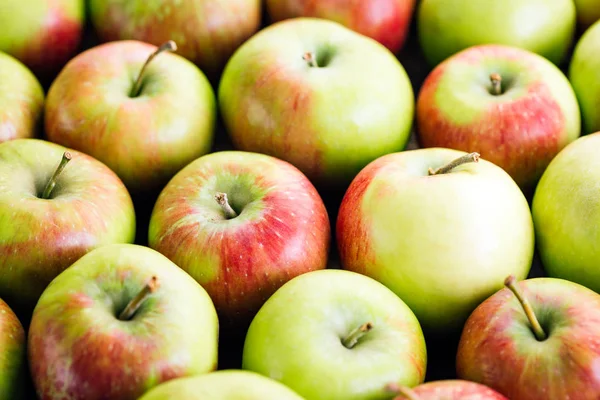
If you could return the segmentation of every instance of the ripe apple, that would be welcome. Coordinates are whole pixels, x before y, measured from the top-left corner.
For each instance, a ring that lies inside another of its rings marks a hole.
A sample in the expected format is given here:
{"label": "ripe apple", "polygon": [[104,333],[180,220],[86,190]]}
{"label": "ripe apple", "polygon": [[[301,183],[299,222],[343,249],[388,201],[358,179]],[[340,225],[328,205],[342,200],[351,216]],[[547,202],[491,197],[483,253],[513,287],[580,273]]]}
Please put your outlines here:
{"label": "ripe apple", "polygon": [[254,371],[283,383],[307,399],[335,400],[384,399],[387,394],[386,385],[391,382],[411,387],[423,383],[427,361],[425,342],[421,328],[414,314],[404,302],[383,285],[368,277],[348,271],[328,269],[308,273],[297,277],[282,286],[263,306],[252,321],[245,340],[242,365],[244,369]]}
{"label": "ripe apple", "polygon": [[129,190],[134,193],[159,191],[174,174],[190,162],[208,152],[212,146],[216,116],[216,99],[210,84],[203,73],[185,58],[168,52],[176,49],[175,42],[168,42],[158,48],[152,45],[136,41],[120,41],[95,47],[72,59],[53,83],[48,94],[45,115],[46,134],[51,141],[85,152],[108,165],[122,179]]}
{"label": "ripe apple", "polygon": [[577,13],[577,17],[580,27],[584,30],[600,19],[600,0],[574,0]]}
{"label": "ripe apple", "polygon": [[131,244],[114,244],[95,249],[81,258],[53,280],[42,295],[34,311],[28,337],[28,355],[37,394],[41,400],[63,399],[78,400],[110,399],[115,400],[136,399],[152,387],[172,379],[206,373],[215,370],[217,366],[218,318],[207,292],[187,274],[163,256],[149,248]]}
{"label": "ripe apple", "polygon": [[273,21],[280,21],[285,19],[301,17],[312,17],[328,19],[339,23],[357,32],[377,40],[391,51],[397,53],[403,46],[408,35],[410,25],[415,4],[415,0],[351,0],[347,1],[331,0],[320,1],[308,0],[266,0],[267,11]]}
{"label": "ripe apple", "polygon": [[238,370],[223,370],[201,375],[176,379],[162,384],[144,394],[139,400],[162,400],[167,399],[190,400],[196,399],[207,400],[225,400],[229,399],[248,400],[304,400],[299,395],[279,382],[250,371]]}
{"label": "ripe apple", "polygon": [[482,303],[469,318],[464,328],[457,353],[457,373],[459,378],[481,383],[496,390],[512,400],[530,400],[534,399],[555,400],[573,399],[582,400],[597,400],[600,392],[600,376],[597,369],[600,364],[600,348],[597,343],[600,332],[600,295],[578,284],[557,278],[537,278],[515,283],[515,276],[509,276],[505,282],[507,288],[499,291]]}
{"label": "ripe apple", "polygon": [[84,254],[97,247],[112,243],[128,243],[133,241],[135,236],[135,214],[131,198],[123,184],[108,167],[89,156],[40,139],[18,139],[0,143],[0,296],[16,311],[31,312],[42,292],[52,279]]}
{"label": "ripe apple", "polygon": [[297,275],[326,267],[330,243],[330,227],[327,211],[316,189],[298,169],[286,162],[266,155],[234,151],[223,151],[204,156],[189,164],[173,178],[160,194],[151,215],[149,227],[149,245],[166,256],[196,279],[209,293],[220,315],[222,325],[246,326],[267,298],[285,282]]}
{"label": "ripe apple", "polygon": [[414,312],[425,330],[432,334],[458,333],[471,312],[484,300],[501,287],[503,277],[512,273],[524,279],[530,271],[534,250],[534,229],[528,203],[520,189],[504,170],[490,162],[479,159],[477,153],[470,154],[450,149],[430,148],[407,151],[383,156],[363,169],[351,184],[343,198],[339,211],[336,232],[341,264],[346,269],[364,274],[381,282],[397,294]]}
{"label": "ripe apple", "polygon": [[42,123],[42,116],[44,105],[44,91],[38,80],[26,66],[10,55],[0,52],[0,143],[9,140],[20,138],[30,138],[40,136],[40,130]]}
{"label": "ripe apple", "polygon": [[418,96],[416,111],[419,141],[422,147],[444,147],[470,152],[477,151],[485,159],[503,168],[524,190],[529,191],[534,187],[552,158],[569,143],[580,136],[581,126],[580,112],[577,99],[566,76],[553,64],[539,55],[514,47],[494,45],[473,46],[456,54],[439,64],[425,80]]}
{"label": "ripe apple", "polygon": [[426,59],[431,65],[435,65],[452,55],[471,46],[483,44],[499,44],[519,47],[541,55],[558,65],[566,58],[574,37],[576,25],[576,11],[573,0],[514,0],[492,1],[466,0],[421,0],[417,13],[417,23],[419,40]]}
{"label": "ripe apple", "polygon": [[391,52],[378,42],[350,30],[338,23],[316,18],[295,18],[273,24],[251,38],[233,56],[224,71],[218,94],[223,119],[234,145],[240,150],[265,153],[290,162],[297,167],[319,186],[344,186],[369,162],[381,155],[403,149],[407,143],[413,121],[414,99],[412,88],[405,70]]}
{"label": "ripe apple", "polygon": [[394,384],[387,385],[388,392],[399,395],[393,400],[508,400],[505,396],[484,385],[464,380],[455,379],[451,380],[446,380],[434,381],[422,384],[412,389]]}
{"label": "ripe apple", "polygon": [[0,299],[0,398],[5,399],[18,399],[22,398],[26,371],[26,355],[25,332],[21,323],[7,303]]}
{"label": "ripe apple", "polygon": [[157,46],[169,40],[175,40],[180,46],[180,54],[192,61],[212,78],[219,74],[232,53],[247,39],[259,29],[261,22],[262,4],[260,0],[90,0],[90,18],[101,40],[108,41],[131,39],[147,42]]}

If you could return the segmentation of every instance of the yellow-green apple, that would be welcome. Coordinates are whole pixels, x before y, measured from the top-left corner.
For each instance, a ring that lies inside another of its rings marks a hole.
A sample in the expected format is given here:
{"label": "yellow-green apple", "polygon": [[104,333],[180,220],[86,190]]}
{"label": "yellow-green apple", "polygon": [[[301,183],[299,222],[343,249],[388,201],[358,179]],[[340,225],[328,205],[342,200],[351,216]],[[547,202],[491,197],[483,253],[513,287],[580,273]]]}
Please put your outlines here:
{"label": "yellow-green apple", "polygon": [[576,8],[577,14],[577,19],[580,27],[584,30],[600,19],[600,0],[574,0]]}
{"label": "yellow-green apple", "polygon": [[268,14],[273,21],[279,21],[290,18],[307,17],[323,18],[335,21],[355,31],[372,38],[383,44],[392,52],[397,53],[403,46],[408,35],[413,12],[415,5],[415,0],[327,0],[323,1],[309,0],[266,0],[266,6]]}
{"label": "yellow-green apple", "polygon": [[0,398],[17,400],[22,398],[24,391],[26,368],[26,355],[25,332],[21,323],[7,303],[0,299]]}
{"label": "yellow-green apple", "polygon": [[135,236],[135,214],[131,198],[124,185],[108,167],[89,156],[40,139],[18,139],[0,143],[0,296],[16,311],[31,312],[43,290],[53,278],[79,258],[94,248],[112,243],[128,243],[133,241]]}
{"label": "yellow-green apple", "polygon": [[390,384],[386,387],[390,393],[398,395],[392,400],[508,400],[505,396],[486,386],[478,383],[457,379],[433,381],[416,386],[412,389],[394,384]]}
{"label": "yellow-green apple", "polygon": [[367,275],[381,282],[395,292],[414,311],[424,330],[432,334],[459,333],[470,313],[484,300],[501,287],[503,278],[512,272],[522,279],[528,275],[534,254],[534,229],[528,203],[521,190],[504,170],[492,163],[478,158],[478,154],[442,148],[431,148],[406,151],[384,156],[369,164],[353,181],[344,196],[338,214],[336,234],[341,263],[344,268]]}
{"label": "yellow-green apple", "polygon": [[296,168],[286,162],[267,155],[234,151],[223,151],[204,156],[191,163],[176,175],[160,193],[150,218],[148,242],[150,246],[165,255],[192,276],[208,291],[221,317],[222,324],[229,326],[246,326],[267,298],[285,282],[297,275],[326,267],[330,243],[330,226],[327,211],[319,194],[307,178]]}
{"label": "yellow-green apple", "polygon": [[419,92],[416,109],[419,144],[423,147],[444,147],[470,152],[477,151],[485,159],[503,168],[526,191],[531,191],[550,162],[561,149],[581,135],[581,119],[577,98],[566,76],[553,64],[541,56],[519,48],[499,45],[480,45],[464,50],[450,57],[437,66],[426,79]]}
{"label": "yellow-green apple", "polygon": [[546,273],[550,276],[576,282],[600,293],[600,205],[598,201],[600,197],[600,132],[582,137],[565,148],[551,163],[537,186],[532,203],[532,211],[539,254]]}
{"label": "yellow-green apple", "polygon": [[264,153],[286,160],[297,167],[319,186],[344,186],[368,163],[381,155],[402,150],[407,144],[413,120],[414,100],[413,90],[405,70],[391,52],[374,40],[355,32],[335,22],[313,18],[295,18],[276,23],[258,33],[240,47],[226,66],[219,88],[219,102],[224,122],[234,145],[241,150]]}
{"label": "yellow-green apple", "polygon": [[391,382],[410,387],[420,384],[424,380],[427,361],[425,341],[419,322],[408,306],[388,288],[373,279],[350,271],[329,269],[312,272],[296,277],[282,286],[263,306],[252,321],[244,343],[242,367],[280,381],[307,399],[335,400],[390,399],[386,385]]}
{"label": "yellow-green apple", "polygon": [[422,0],[417,11],[417,24],[419,40],[425,57],[431,65],[435,65],[452,55],[471,46],[485,44],[499,44],[519,47],[541,55],[556,64],[563,62],[568,54],[574,37],[576,25],[576,11],[573,0],[514,0],[492,1],[470,0]]}
{"label": "yellow-green apple", "polygon": [[238,370],[223,370],[197,376],[175,379],[155,387],[142,396],[139,400],[162,400],[167,399],[190,400],[229,400],[233,399],[240,400],[304,400],[299,395],[279,382],[250,371]]}
{"label": "yellow-green apple", "polygon": [[217,366],[218,318],[207,292],[187,274],[159,253],[149,248],[131,244],[105,245],[88,253],[54,279],[41,296],[33,315],[28,335],[28,357],[37,394],[41,400],[93,400],[97,399],[128,400],[136,399],[154,386],[172,379],[202,374],[215,370]]}
{"label": "yellow-green apple", "polygon": [[126,40],[124,39],[144,41],[158,46],[168,40],[175,40],[180,46],[180,54],[195,63],[212,78],[218,75],[231,55],[241,44],[258,30],[261,22],[262,0],[89,0],[91,20],[100,39],[104,41]]}
{"label": "yellow-green apple", "polygon": [[1,0],[0,6],[0,50],[8,53],[20,60],[32,70],[39,78],[48,83],[77,51],[82,40],[85,15],[84,0]]}
{"label": "yellow-green apple", "polygon": [[210,151],[213,140],[216,115],[216,99],[211,86],[204,74],[187,59],[169,52],[176,50],[176,44],[170,41],[159,47],[137,41],[117,41],[92,48],[74,58],[61,72],[50,88],[45,109],[45,129],[49,140],[90,154],[113,169],[132,193],[159,191],[174,174],[190,162]]}
{"label": "yellow-green apple", "polygon": [[10,55],[0,52],[0,143],[9,140],[20,138],[31,138],[40,136],[40,131],[42,123],[44,104],[44,91],[38,80],[26,66]]}
{"label": "yellow-green apple", "polygon": [[457,355],[457,374],[459,378],[481,383],[496,390],[512,400],[530,400],[534,399],[555,400],[575,399],[580,400],[597,400],[600,392],[600,375],[598,371],[600,364],[600,295],[576,283],[556,278],[535,278],[516,283],[515,276],[509,276],[505,282],[506,287],[485,300],[470,316],[462,332]]}

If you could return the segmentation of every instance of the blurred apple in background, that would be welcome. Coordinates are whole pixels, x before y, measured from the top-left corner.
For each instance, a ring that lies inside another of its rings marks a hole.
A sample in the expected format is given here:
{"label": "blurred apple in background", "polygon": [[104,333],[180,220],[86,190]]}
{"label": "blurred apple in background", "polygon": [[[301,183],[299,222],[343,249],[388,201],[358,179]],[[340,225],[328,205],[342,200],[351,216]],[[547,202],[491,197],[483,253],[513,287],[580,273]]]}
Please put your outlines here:
{"label": "blurred apple in background", "polygon": [[403,67],[390,51],[376,41],[352,31],[338,23],[316,18],[297,18],[279,22],[266,28],[247,41],[233,56],[225,69],[219,89],[219,104],[225,125],[236,149],[268,154],[292,163],[319,187],[346,186],[360,169],[380,155],[402,150],[407,145],[413,120],[414,97],[410,81]]}
{"label": "blurred apple in background", "polygon": [[387,386],[389,393],[398,395],[392,400],[508,400],[505,396],[484,385],[464,380],[455,379],[449,380],[432,381],[413,388],[402,387],[395,384],[391,384]]}
{"label": "blurred apple in background", "polygon": [[25,376],[27,372],[26,365],[26,355],[25,332],[21,323],[10,307],[0,298],[0,398],[5,399],[18,400],[23,398],[25,381]]}
{"label": "blurred apple in background", "polygon": [[284,19],[300,17],[314,17],[332,20],[341,24],[357,32],[370,37],[381,43],[396,54],[403,46],[408,34],[415,4],[415,0],[323,0],[319,1],[309,0],[266,0],[267,11],[273,21],[280,21]]}
{"label": "blurred apple in background", "polygon": [[542,57],[528,51],[513,47],[494,45],[483,45],[473,47],[455,54],[438,65],[426,79],[420,90],[417,102],[417,122],[419,143],[424,147],[444,147],[470,152],[478,151],[483,158],[503,168],[527,192],[531,191],[552,159],[568,144],[580,136],[581,118],[577,99],[565,75],[553,64]]}
{"label": "blurred apple in background", "polygon": [[557,65],[564,61],[570,49],[576,28],[576,12],[573,0],[509,0],[497,1],[475,0],[422,0],[417,11],[417,23],[419,40],[425,56],[431,65],[435,65],[452,55],[471,46],[482,44],[499,44],[516,46],[539,54]]}
{"label": "blurred apple in background", "polygon": [[577,17],[580,27],[585,30],[594,23],[600,19],[600,0],[574,0],[577,12]]}
{"label": "blurred apple in background", "polygon": [[44,91],[38,80],[26,66],[12,56],[0,52],[0,143],[9,140],[20,138],[31,138],[40,136],[42,124],[44,104]]}

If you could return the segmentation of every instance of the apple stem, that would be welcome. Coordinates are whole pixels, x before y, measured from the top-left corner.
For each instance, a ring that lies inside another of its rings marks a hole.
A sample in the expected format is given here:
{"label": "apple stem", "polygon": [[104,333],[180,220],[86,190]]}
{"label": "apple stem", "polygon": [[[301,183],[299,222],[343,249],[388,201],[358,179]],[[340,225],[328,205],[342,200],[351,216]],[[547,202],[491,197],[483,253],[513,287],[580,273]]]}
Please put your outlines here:
{"label": "apple stem", "polygon": [[221,207],[227,219],[232,219],[237,217],[238,215],[235,210],[231,207],[228,201],[228,197],[226,193],[225,193],[220,192],[215,194],[215,199],[217,202]]}
{"label": "apple stem", "polygon": [[492,86],[492,94],[495,95],[501,95],[502,93],[502,86],[501,88],[502,79],[501,75],[497,73],[491,73],[490,78]]}
{"label": "apple stem", "polygon": [[456,159],[452,161],[446,165],[435,170],[431,168],[428,169],[429,175],[433,175],[444,174],[449,172],[460,165],[472,162],[478,162],[480,157],[479,153],[474,152],[463,156]]}
{"label": "apple stem", "polygon": [[139,96],[139,93],[141,89],[143,77],[145,71],[150,62],[158,55],[163,52],[168,51],[176,51],[177,47],[175,41],[170,40],[161,45],[157,50],[150,55],[144,64],[138,76],[132,91],[131,93],[131,97],[135,97]]}
{"label": "apple stem", "polygon": [[310,67],[318,67],[318,65],[317,61],[312,52],[307,52],[303,55],[303,59],[307,62]]}
{"label": "apple stem", "polygon": [[153,293],[158,289],[159,284],[157,276],[152,276],[151,278],[137,295],[128,303],[126,307],[119,316],[119,319],[123,321],[127,321],[131,319],[146,299]]}
{"label": "apple stem", "polygon": [[48,182],[42,194],[42,199],[49,199],[52,192],[56,185],[56,182],[59,176],[62,172],[68,163],[72,158],[71,154],[68,152],[64,152],[61,160],[57,168],[52,176]]}
{"label": "apple stem", "polygon": [[370,322],[368,322],[356,328],[352,331],[350,333],[346,338],[342,340],[342,344],[349,349],[353,348],[357,343],[359,339],[369,332],[373,328],[373,324]]}
{"label": "apple stem", "polygon": [[413,400],[419,400],[419,396],[411,389],[405,386],[403,386],[393,383],[386,385],[385,390],[390,393],[400,395],[392,400],[400,400],[404,399]]}
{"label": "apple stem", "polygon": [[507,288],[511,290],[521,304],[524,311],[531,325],[533,331],[538,341],[546,340],[547,336],[540,324],[530,304],[527,299],[523,296],[522,292],[516,284],[516,279],[514,275],[511,275],[506,278],[504,283]]}

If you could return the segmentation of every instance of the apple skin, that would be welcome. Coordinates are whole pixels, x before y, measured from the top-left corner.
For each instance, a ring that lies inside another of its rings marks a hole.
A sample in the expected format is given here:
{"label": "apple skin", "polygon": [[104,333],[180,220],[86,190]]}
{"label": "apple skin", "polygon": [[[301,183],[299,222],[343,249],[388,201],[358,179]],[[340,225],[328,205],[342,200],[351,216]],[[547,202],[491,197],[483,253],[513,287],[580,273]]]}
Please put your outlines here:
{"label": "apple skin", "polygon": [[482,159],[477,163],[464,164],[447,174],[428,176],[428,168],[438,168],[466,154],[457,150],[435,148],[406,151],[384,156],[369,164],[353,181],[344,196],[339,210],[336,231],[341,264],[346,269],[367,275],[381,282],[397,294],[415,313],[425,331],[431,334],[459,333],[470,313],[485,299],[502,287],[502,281],[508,274],[514,274],[520,279],[524,279],[530,271],[534,250],[534,229],[528,203],[520,189],[507,173],[499,167]]}
{"label": "apple skin", "polygon": [[[264,29],[241,46],[226,66],[218,93],[220,108],[225,126],[235,147],[240,150],[263,153],[288,161],[300,169],[317,186],[345,186],[366,164],[383,154],[404,149],[408,141],[413,121],[414,97],[411,84],[403,67],[388,49],[377,42],[350,30],[336,22],[312,18],[295,18],[276,23]],[[302,56],[311,51],[321,67],[311,67]]]}
{"label": "apple skin", "polygon": [[381,43],[394,53],[399,52],[407,38],[415,5],[415,0],[352,0],[348,1],[330,0],[266,0],[267,11],[273,21],[280,21],[285,19],[301,17],[312,17],[328,19],[339,23],[357,32],[372,38]]}
{"label": "apple skin", "polygon": [[[525,190],[532,190],[550,161],[567,145],[581,135],[581,118],[577,99],[566,76],[553,64],[542,57],[528,51],[513,47],[494,45],[483,45],[469,48],[452,56],[437,66],[426,79],[420,90],[417,102],[417,112],[418,140],[422,147],[444,147],[470,152],[479,152],[483,158],[503,168]],[[499,74],[506,86],[500,95],[493,94],[490,76],[493,72]]]}
{"label": "apple skin", "polygon": [[5,399],[19,399],[23,398],[23,388],[25,384],[26,366],[26,355],[25,332],[21,323],[7,303],[0,299],[0,398]]}
{"label": "apple skin", "polygon": [[[412,387],[424,382],[427,360],[425,341],[421,328],[414,314],[403,301],[383,285],[363,275],[343,270],[321,270],[298,276],[285,284],[267,300],[251,323],[244,344],[242,367],[280,381],[307,399],[334,400],[388,400],[390,396],[386,389],[386,384],[395,383]],[[370,321],[374,327],[351,348],[347,348],[342,342],[353,330]]]}
{"label": "apple skin", "polygon": [[[433,381],[422,384],[412,389],[415,395],[418,396],[418,400],[508,400],[505,396],[484,385],[464,380],[454,379],[450,380]],[[404,400],[401,396],[400,400]]]}
{"label": "apple skin", "polygon": [[90,154],[113,169],[132,193],[159,191],[176,172],[195,159],[209,152],[213,141],[216,116],[216,99],[209,82],[199,69],[183,57],[169,53],[161,53],[148,65],[139,97],[131,97],[130,93],[144,63],[158,47],[137,41],[119,41],[94,47],[71,60],[53,83],[48,93],[45,115],[46,134],[49,140]]}
{"label": "apple skin", "polygon": [[[165,255],[192,276],[208,291],[219,313],[222,325],[233,326],[246,326],[267,298],[285,282],[297,275],[326,267],[331,238],[330,227],[327,211],[316,189],[300,171],[287,162],[266,155],[234,151],[223,151],[204,156],[191,163],[175,176],[159,195],[150,219],[148,241],[150,246]],[[232,206],[239,214],[237,218],[227,219],[213,196],[219,191],[227,194]]]}
{"label": "apple skin", "polygon": [[72,159],[59,177],[50,200],[42,200],[39,195],[56,169],[66,148],[55,144],[37,139],[17,139],[0,144],[0,296],[16,311],[31,312],[44,289],[57,275],[86,253],[97,247],[113,243],[129,243],[134,241],[136,224],[134,208],[131,198],[123,184],[108,167],[87,155],[70,149]]}
{"label": "apple skin", "polygon": [[212,78],[218,75],[233,52],[260,28],[262,12],[262,0],[228,0],[224,2],[220,0],[90,0],[90,14],[91,20],[100,39],[106,42],[126,39],[144,41],[158,46],[169,40],[177,41],[179,53],[196,64]]}
{"label": "apple skin", "polygon": [[560,64],[566,58],[574,37],[576,25],[576,12],[573,0],[514,0],[492,1],[462,0],[422,0],[417,11],[417,23],[419,40],[426,59],[432,65],[436,65],[450,56],[471,46],[485,44],[499,44],[519,47],[541,55],[556,64]]}
{"label": "apple skin", "polygon": [[496,390],[512,400],[529,400],[534,399],[557,400],[571,399],[584,400],[596,400],[600,391],[600,378],[598,371],[600,360],[600,295],[578,284],[555,278],[536,278],[516,283],[528,300],[542,327],[549,336],[545,341],[538,341],[532,331],[521,305],[513,293],[506,289],[500,290],[480,305],[469,318],[464,328],[457,353],[457,373],[459,378],[481,383]]}
{"label": "apple skin", "polygon": [[[206,291],[178,267],[163,256],[149,248],[131,244],[116,244],[101,247],[87,254],[54,279],[42,295],[34,311],[28,335],[28,356],[37,394],[41,400],[81,400],[108,399],[121,400],[136,399],[149,389],[168,380],[211,372],[217,368],[218,319],[213,305]],[[159,288],[149,296],[130,320],[122,321],[116,317],[153,276],[158,278]]]}
{"label": "apple skin", "polygon": [[585,30],[597,21],[600,20],[600,0],[574,0],[576,8],[578,22],[581,28]]}
{"label": "apple skin", "polygon": [[5,53],[0,52],[0,143],[9,140],[20,138],[31,138],[40,136],[40,129],[42,125],[44,104],[44,91],[38,80],[27,67],[15,58]]}

